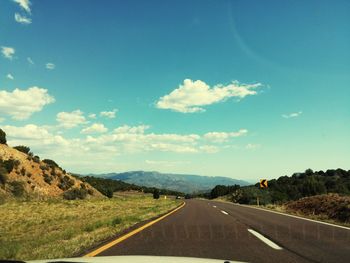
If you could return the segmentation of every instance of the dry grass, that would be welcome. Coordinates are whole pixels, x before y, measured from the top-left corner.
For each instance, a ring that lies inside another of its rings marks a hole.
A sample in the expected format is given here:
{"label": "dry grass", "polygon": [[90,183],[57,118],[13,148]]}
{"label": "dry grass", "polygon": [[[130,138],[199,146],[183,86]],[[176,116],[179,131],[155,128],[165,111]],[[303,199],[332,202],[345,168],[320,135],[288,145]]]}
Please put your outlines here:
{"label": "dry grass", "polygon": [[111,199],[79,200],[70,201],[54,199],[45,201],[29,201],[25,202],[13,201],[0,205],[0,259],[8,259],[27,260],[69,257],[77,254],[85,249],[89,248],[107,238],[111,237],[137,223],[151,218],[166,212],[180,204],[177,200],[167,199],[154,200],[149,196],[132,195],[123,197],[116,197]]}
{"label": "dry grass", "polygon": [[330,223],[350,227],[350,197],[346,196],[340,196],[336,194],[329,194],[327,195],[320,195],[302,198],[296,201],[292,201],[282,205],[275,205],[271,204],[263,207],[264,208],[280,212],[299,216],[311,219]]}

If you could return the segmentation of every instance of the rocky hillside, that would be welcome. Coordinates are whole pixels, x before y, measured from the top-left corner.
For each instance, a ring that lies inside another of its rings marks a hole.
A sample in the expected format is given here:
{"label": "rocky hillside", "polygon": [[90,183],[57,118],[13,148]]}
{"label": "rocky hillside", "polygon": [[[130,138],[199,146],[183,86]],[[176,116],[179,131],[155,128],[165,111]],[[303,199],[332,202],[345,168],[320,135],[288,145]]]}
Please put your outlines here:
{"label": "rocky hillside", "polygon": [[33,156],[28,147],[24,147],[24,146],[12,148],[4,144],[0,144],[0,197],[4,198],[19,197],[34,197],[41,198],[62,196],[66,199],[81,199],[93,197],[102,196],[101,193],[87,183],[75,178],[60,167],[52,160],[42,160],[37,156]]}

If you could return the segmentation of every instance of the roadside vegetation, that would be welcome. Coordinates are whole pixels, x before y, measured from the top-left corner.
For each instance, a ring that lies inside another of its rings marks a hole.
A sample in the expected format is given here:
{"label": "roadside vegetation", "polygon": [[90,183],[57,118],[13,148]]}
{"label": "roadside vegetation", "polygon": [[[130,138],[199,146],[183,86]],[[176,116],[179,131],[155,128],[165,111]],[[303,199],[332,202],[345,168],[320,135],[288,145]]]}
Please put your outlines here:
{"label": "roadside vegetation", "polygon": [[131,194],[129,195],[115,195],[118,197],[84,200],[76,200],[72,201],[59,199],[52,199],[44,201],[11,201],[0,205],[0,216],[1,220],[0,239],[0,259],[8,259],[27,260],[57,258],[74,256],[106,239],[111,237],[132,226],[139,222],[150,219],[166,212],[176,207],[181,201],[168,198],[153,199],[152,195],[139,194],[135,195]]}
{"label": "roadside vegetation", "polygon": [[210,193],[205,194],[204,197],[219,200],[251,205],[256,205],[259,199],[259,204],[271,209],[279,211],[308,217],[309,218],[349,225],[350,223],[350,172],[340,169],[315,172],[308,168],[304,173],[296,173],[289,177],[284,176],[268,181],[268,189],[260,189],[259,184],[241,187],[237,185],[230,186],[218,185],[212,189]]}
{"label": "roadside vegetation", "polygon": [[231,201],[243,204],[256,204],[257,197],[259,197],[260,204],[266,205],[269,204],[280,204],[306,197],[317,195],[332,193],[337,193],[341,195],[350,195],[350,172],[342,169],[328,170],[326,172],[320,171],[315,172],[308,168],[304,173],[294,173],[291,177],[285,176],[279,177],[278,179],[268,180],[268,189],[260,189],[259,183],[254,185],[241,187],[237,185],[231,186],[227,186],[219,185],[212,189],[210,193],[206,194],[205,197],[213,199],[222,196],[226,196]]}

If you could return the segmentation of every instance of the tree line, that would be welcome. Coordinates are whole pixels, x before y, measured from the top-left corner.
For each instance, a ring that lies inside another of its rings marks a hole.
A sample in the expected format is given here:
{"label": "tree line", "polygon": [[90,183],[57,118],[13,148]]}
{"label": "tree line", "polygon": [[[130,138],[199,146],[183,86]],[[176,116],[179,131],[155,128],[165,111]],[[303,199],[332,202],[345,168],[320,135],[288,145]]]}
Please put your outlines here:
{"label": "tree line", "polygon": [[309,168],[305,172],[295,173],[291,176],[284,176],[268,181],[268,189],[260,189],[259,183],[254,185],[241,187],[237,185],[231,186],[217,185],[208,193],[201,195],[204,197],[213,199],[222,196],[227,196],[231,201],[244,204],[256,204],[258,197],[261,204],[278,203],[283,203],[288,201],[297,200],[304,197],[330,193],[337,193],[343,195],[350,195],[350,170],[348,171],[341,169],[330,169],[324,172],[319,170],[315,172]]}
{"label": "tree line", "polygon": [[120,191],[128,191],[132,190],[147,193],[152,193],[152,194],[156,193],[156,196],[160,194],[164,195],[168,195],[183,196],[184,194],[180,192],[171,190],[164,189],[160,189],[153,187],[149,187],[139,186],[134,184],[130,184],[122,181],[104,178],[89,176],[85,176],[73,175],[81,180],[88,183],[100,192],[106,196],[110,198],[113,196],[113,192]]}

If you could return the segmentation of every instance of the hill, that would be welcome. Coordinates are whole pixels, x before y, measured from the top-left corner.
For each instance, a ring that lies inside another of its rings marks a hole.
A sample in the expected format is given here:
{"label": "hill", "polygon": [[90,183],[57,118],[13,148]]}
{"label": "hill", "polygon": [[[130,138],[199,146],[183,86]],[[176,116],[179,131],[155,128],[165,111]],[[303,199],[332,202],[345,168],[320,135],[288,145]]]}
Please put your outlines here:
{"label": "hill", "polygon": [[236,184],[241,186],[250,184],[244,181],[233,179],[225,177],[214,177],[194,175],[180,174],[172,174],[155,172],[137,171],[132,171],[130,172],[118,173],[114,173],[95,175],[94,176],[102,177],[110,179],[119,180],[127,183],[134,184],[142,186],[151,187],[155,187],[161,189],[166,189],[180,192],[187,193],[203,192],[208,191],[216,185],[220,184],[225,185],[231,185]]}
{"label": "hill", "polygon": [[57,197],[61,196],[67,199],[80,199],[101,196],[103,195],[89,184],[74,177],[57,165],[54,161],[46,159],[42,160],[37,156],[33,156],[28,147],[24,146],[20,146],[12,148],[7,145],[3,142],[0,146],[0,199],[4,199],[18,197],[23,197],[27,198],[34,197],[38,198]]}
{"label": "hill", "polygon": [[350,195],[350,170],[348,171],[339,168],[337,169],[330,169],[324,172],[319,170],[315,172],[308,168],[305,172],[295,173],[291,176],[283,176],[276,179],[268,180],[268,189],[260,189],[259,184],[243,187],[230,187],[219,185],[212,189],[210,196],[211,198],[215,198],[219,196],[229,195],[229,199],[235,202],[247,204],[256,204],[257,195],[260,200],[260,204],[279,203],[283,203],[300,199],[300,198],[331,193],[336,193],[344,195]]}

